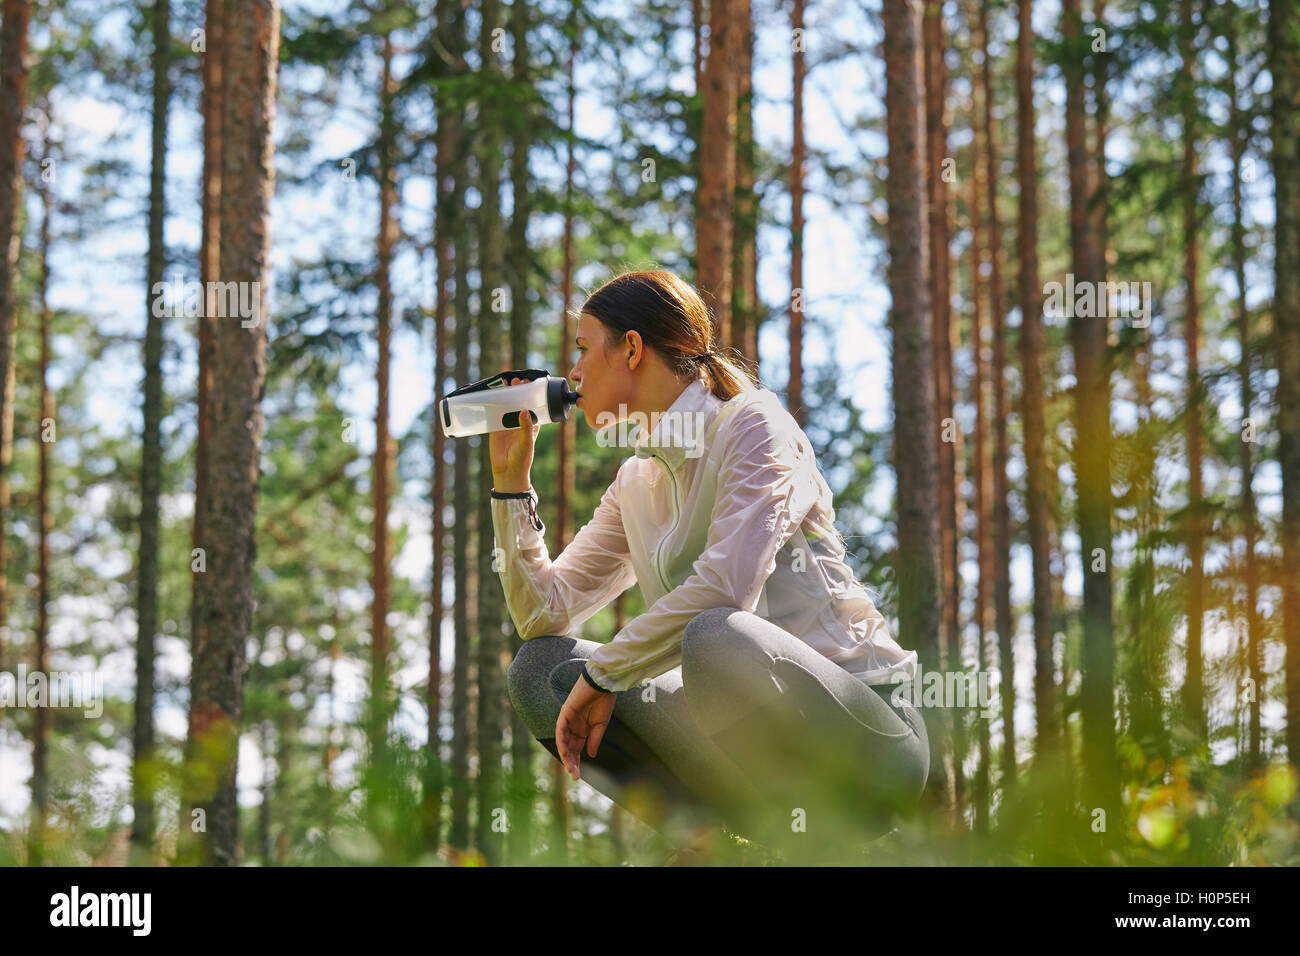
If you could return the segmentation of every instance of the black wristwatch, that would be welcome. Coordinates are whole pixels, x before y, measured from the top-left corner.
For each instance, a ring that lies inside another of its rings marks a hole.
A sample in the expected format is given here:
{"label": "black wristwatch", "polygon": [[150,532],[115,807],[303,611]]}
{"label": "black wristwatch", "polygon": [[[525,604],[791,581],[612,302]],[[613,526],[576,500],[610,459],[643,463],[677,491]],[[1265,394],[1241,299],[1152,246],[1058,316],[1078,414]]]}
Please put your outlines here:
{"label": "black wristwatch", "polygon": [[584,661],[581,672],[582,676],[588,683],[591,687],[600,692],[605,693],[615,693],[598,684],[591,676],[587,669],[586,663]]}

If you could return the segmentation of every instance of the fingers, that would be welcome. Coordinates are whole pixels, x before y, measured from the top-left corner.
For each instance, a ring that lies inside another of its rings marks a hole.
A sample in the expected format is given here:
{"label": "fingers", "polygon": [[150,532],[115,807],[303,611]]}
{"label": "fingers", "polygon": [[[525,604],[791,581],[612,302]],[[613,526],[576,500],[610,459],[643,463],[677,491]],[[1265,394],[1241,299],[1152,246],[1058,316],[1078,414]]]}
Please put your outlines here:
{"label": "fingers", "polygon": [[604,735],[607,724],[602,722],[594,727],[588,739],[587,748],[588,755],[594,759],[597,755],[597,750]]}
{"label": "fingers", "polygon": [[580,780],[580,761],[582,746],[586,736],[574,732],[567,712],[562,711],[557,724],[556,745],[565,769],[575,781]]}

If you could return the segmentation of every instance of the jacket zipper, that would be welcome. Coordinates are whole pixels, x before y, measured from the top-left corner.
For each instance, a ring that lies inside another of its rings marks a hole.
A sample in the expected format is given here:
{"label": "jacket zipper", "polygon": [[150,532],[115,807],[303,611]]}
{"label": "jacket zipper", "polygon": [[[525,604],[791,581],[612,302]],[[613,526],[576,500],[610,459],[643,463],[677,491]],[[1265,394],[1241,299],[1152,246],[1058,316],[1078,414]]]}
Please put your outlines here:
{"label": "jacket zipper", "polygon": [[668,475],[672,484],[674,509],[675,513],[673,525],[660,541],[655,551],[655,567],[666,594],[672,591],[665,572],[662,566],[662,553],[664,544],[675,530],[680,520],[680,507],[678,503],[678,489],[675,477],[669,464],[658,455],[651,456],[660,461]]}

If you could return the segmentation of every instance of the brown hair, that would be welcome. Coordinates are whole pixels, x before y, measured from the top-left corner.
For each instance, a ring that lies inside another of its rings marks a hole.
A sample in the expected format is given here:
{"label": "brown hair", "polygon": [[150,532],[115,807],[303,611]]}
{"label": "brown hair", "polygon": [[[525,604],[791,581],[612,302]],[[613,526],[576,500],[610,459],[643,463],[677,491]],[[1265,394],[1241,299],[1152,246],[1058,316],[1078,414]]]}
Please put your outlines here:
{"label": "brown hair", "polygon": [[673,273],[665,270],[626,272],[608,280],[586,299],[581,311],[590,313],[605,326],[607,343],[616,348],[627,331],[639,332],[645,345],[659,353],[678,377],[696,377],[700,368],[706,372],[711,393],[725,401],[759,384],[747,364],[731,349],[719,349],[715,343],[712,316],[696,289]]}

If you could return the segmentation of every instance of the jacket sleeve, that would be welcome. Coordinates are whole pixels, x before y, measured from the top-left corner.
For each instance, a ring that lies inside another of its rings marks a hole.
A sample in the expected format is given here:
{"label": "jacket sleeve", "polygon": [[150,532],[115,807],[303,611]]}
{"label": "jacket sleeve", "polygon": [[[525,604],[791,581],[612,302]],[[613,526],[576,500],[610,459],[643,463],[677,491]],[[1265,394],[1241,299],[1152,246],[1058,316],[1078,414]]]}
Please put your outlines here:
{"label": "jacket sleeve", "polygon": [[621,692],[675,667],[681,662],[681,637],[686,626],[699,612],[716,607],[734,607],[754,613],[766,580],[775,568],[776,556],[819,498],[815,461],[810,448],[794,430],[793,420],[777,421],[760,407],[741,410],[728,426],[706,546],[689,577],[621,629],[610,642],[597,649],[588,660],[588,672],[601,686]]}
{"label": "jacket sleeve", "polygon": [[581,528],[553,562],[544,539],[545,526],[536,513],[537,492],[530,488],[531,499],[491,499],[491,506],[497,552],[494,556],[494,566],[500,575],[510,615],[523,641],[542,635],[568,635],[636,581],[621,518],[616,479],[605,492],[591,520]]}

